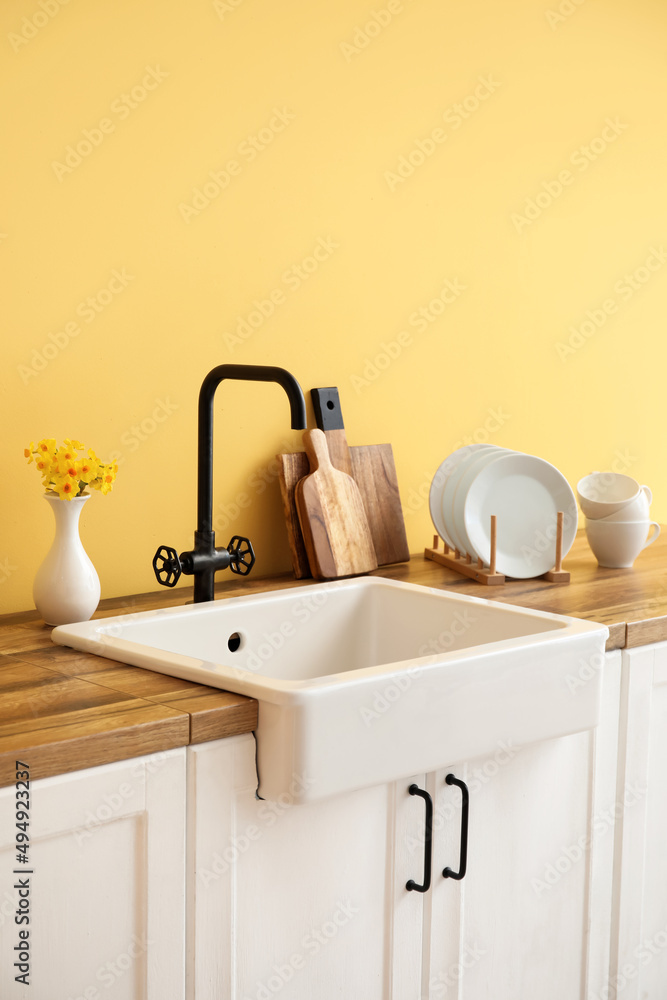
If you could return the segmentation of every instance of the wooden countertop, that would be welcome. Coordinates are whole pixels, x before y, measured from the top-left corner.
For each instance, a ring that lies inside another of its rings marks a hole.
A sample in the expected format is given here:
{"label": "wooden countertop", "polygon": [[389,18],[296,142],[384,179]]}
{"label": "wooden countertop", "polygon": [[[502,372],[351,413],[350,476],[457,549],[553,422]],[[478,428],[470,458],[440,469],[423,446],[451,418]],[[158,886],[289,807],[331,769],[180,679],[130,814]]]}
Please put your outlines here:
{"label": "wooden countertop", "polygon": [[[15,759],[28,761],[34,779],[252,731],[257,724],[257,701],[52,644],[49,629],[32,611],[0,616],[0,786],[13,783]],[[416,554],[409,563],[378,569],[377,575],[532,608],[597,621],[610,627],[608,649],[636,646],[667,639],[667,532],[639,556],[633,569],[624,570],[599,569],[581,530],[563,566],[572,573],[571,584],[552,584],[541,579],[510,581],[498,588],[479,585]],[[99,618],[183,604],[192,599],[191,588],[103,600],[94,617]],[[271,578],[243,580],[221,573],[215,596],[224,597],[311,584],[312,580],[295,581],[291,574]]]}

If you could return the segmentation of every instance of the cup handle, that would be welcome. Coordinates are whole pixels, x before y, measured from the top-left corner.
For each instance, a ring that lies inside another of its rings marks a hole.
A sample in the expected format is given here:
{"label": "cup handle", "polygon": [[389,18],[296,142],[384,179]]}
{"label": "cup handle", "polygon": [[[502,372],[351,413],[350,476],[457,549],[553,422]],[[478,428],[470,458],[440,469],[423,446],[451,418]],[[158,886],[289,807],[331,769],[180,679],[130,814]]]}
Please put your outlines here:
{"label": "cup handle", "polygon": [[653,543],[658,537],[660,533],[660,525],[655,522],[650,522],[649,527],[651,529],[655,529],[654,533],[649,535],[646,542],[641,548],[644,549]]}
{"label": "cup handle", "polygon": [[641,489],[644,493],[650,505],[652,502],[652,492],[647,485],[641,485]]}

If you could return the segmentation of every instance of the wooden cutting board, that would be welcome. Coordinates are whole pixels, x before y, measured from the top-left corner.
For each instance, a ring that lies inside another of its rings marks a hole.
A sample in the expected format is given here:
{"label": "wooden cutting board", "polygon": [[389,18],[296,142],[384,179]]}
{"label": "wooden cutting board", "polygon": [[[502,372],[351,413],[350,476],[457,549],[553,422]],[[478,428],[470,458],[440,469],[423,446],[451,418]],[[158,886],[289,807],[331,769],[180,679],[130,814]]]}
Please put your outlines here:
{"label": "wooden cutting board", "polygon": [[295,490],[296,508],[311,571],[316,578],[331,579],[370,572],[378,565],[362,500],[358,487],[351,477],[335,468],[331,463],[324,433],[319,428],[305,432],[303,437],[311,472],[298,482]]}
{"label": "wooden cutting board", "polygon": [[340,470],[353,476],[361,494],[379,566],[409,560],[410,556],[401,503],[392,447],[388,444],[348,447],[338,391],[335,387],[312,389],[311,393],[317,425],[325,434],[332,464]]}
{"label": "wooden cutting board", "polygon": [[392,446],[388,443],[384,444],[352,447],[350,453],[353,477],[359,487],[379,565],[386,565],[410,560],[410,555],[400,498]]}
{"label": "wooden cutting board", "polygon": [[308,457],[304,452],[277,454],[279,481],[294,575],[296,579],[310,578],[311,573],[297,512],[295,492],[297,483],[308,475],[310,467]]}

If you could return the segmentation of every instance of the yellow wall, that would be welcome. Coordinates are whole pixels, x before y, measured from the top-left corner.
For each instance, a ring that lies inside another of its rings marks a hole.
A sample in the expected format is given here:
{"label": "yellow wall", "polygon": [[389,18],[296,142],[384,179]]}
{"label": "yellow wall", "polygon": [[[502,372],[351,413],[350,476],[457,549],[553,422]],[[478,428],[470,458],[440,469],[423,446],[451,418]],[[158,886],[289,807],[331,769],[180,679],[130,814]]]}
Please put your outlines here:
{"label": "yellow wall", "polygon": [[[104,597],[155,589],[150,560],[159,542],[189,548],[195,524],[196,398],[201,379],[222,362],[278,364],[292,371],[304,387],[339,385],[350,443],[393,442],[412,550],[417,552],[433,534],[424,497],[436,466],[464,439],[488,440],[545,457],[573,484],[590,469],[617,467],[653,487],[657,519],[667,518],[667,469],[663,460],[667,283],[667,224],[665,119],[667,7],[662,0],[388,0],[184,2],[180,0],[4,0],[0,8],[2,103],[6,152],[1,178],[5,207],[0,226],[5,275],[2,385],[4,487],[0,495],[0,609],[30,608],[32,578],[50,543],[52,524],[35,471],[23,462],[23,444],[43,436],[80,437],[104,458],[118,452],[121,471],[113,494],[88,501],[81,534],[101,577]],[[290,568],[277,480],[260,492],[253,475],[279,450],[299,447],[280,388],[227,383],[217,394],[215,497],[222,545],[234,532],[251,535],[259,556],[255,574]],[[278,305],[248,337],[234,337],[240,320],[277,290]],[[240,517],[226,525],[223,507],[245,492],[251,501]],[[294,269],[319,245],[320,262],[302,281]],[[575,349],[561,349],[591,311],[594,317]],[[79,163],[65,152],[85,139],[92,143]],[[219,193],[209,176],[226,168],[236,163]],[[428,307],[450,283],[447,308]]]}

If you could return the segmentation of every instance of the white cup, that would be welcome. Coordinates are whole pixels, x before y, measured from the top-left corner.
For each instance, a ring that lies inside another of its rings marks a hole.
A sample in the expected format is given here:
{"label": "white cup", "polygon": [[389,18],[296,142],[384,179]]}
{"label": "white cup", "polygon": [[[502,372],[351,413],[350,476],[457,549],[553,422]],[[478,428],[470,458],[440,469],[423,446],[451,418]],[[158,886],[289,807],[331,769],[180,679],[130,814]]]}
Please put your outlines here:
{"label": "white cup", "polygon": [[612,568],[627,568],[632,566],[639,553],[655,541],[660,533],[660,527],[656,522],[652,522],[647,519],[626,522],[595,519],[586,519],[585,528],[589,544],[600,566]]}
{"label": "white cup", "polygon": [[594,518],[605,523],[616,522],[643,521],[650,522],[650,504],[652,500],[652,493],[648,486],[642,486],[638,494],[624,506],[619,510],[600,518]]}
{"label": "white cup", "polygon": [[593,519],[603,518],[621,511],[632,501],[636,499],[643,487],[631,477],[623,474],[594,472],[581,479],[577,485],[577,494],[582,511],[586,517]]}

